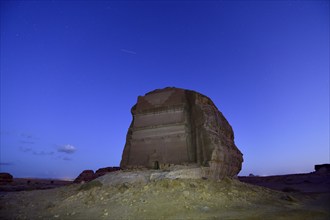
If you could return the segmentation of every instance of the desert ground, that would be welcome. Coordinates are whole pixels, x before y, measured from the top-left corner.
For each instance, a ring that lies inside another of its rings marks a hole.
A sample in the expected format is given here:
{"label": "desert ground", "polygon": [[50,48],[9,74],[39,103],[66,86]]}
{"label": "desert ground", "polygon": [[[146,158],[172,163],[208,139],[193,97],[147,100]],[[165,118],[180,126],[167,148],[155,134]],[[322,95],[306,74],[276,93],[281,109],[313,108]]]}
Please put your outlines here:
{"label": "desert ground", "polygon": [[136,172],[116,171],[87,183],[77,184],[71,184],[67,182],[45,182],[46,186],[52,185],[52,189],[15,191],[9,192],[10,186],[0,186],[0,219],[251,219],[330,219],[330,174],[319,175],[314,173],[308,174],[262,177],[250,177],[228,178],[221,180],[211,180],[203,178],[160,178],[160,171],[142,171]]}
{"label": "desert ground", "polygon": [[3,183],[1,184],[0,182],[0,194],[4,194],[4,192],[27,191],[36,190],[42,190],[55,188],[72,184],[72,181],[61,180],[53,179],[46,179],[26,178],[14,178],[12,182],[4,184]]}

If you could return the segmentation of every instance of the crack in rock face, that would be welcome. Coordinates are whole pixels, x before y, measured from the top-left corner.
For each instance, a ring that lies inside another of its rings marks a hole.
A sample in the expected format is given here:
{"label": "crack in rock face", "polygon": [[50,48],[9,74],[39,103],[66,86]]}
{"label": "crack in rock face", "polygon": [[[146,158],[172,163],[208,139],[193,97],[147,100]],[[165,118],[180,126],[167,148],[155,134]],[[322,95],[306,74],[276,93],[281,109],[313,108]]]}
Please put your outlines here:
{"label": "crack in rock face", "polygon": [[225,177],[233,177],[238,174],[241,169],[243,160],[243,155],[234,143],[234,134],[232,128],[226,119],[213,103],[211,99],[206,96],[194,91],[171,87],[155,90],[138,97],[137,103],[132,107],[131,111],[133,119],[127,133],[126,142],[123,152],[121,163],[121,168],[126,169],[138,168],[159,169],[169,169],[174,165],[198,166],[203,168],[202,176],[214,179],[221,179]]}

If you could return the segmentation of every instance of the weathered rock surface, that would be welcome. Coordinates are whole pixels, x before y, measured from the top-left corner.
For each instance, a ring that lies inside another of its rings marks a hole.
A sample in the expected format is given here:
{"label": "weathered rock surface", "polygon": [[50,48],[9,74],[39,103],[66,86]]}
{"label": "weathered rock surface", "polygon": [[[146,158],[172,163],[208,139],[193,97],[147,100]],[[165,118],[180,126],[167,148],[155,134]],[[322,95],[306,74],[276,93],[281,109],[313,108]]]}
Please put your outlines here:
{"label": "weathered rock surface", "polygon": [[232,128],[220,111],[219,111],[210,98],[194,91],[175,88],[166,88],[152,91],[143,96],[139,96],[137,102],[131,110],[133,117],[132,122],[128,130],[126,142],[123,153],[121,163],[121,168],[143,168],[166,169],[170,166],[180,164],[196,164],[201,167],[207,167],[204,171],[209,178],[219,179],[227,176],[231,177],[237,175],[241,169],[243,159],[242,154],[236,146],[234,142],[234,136]]}

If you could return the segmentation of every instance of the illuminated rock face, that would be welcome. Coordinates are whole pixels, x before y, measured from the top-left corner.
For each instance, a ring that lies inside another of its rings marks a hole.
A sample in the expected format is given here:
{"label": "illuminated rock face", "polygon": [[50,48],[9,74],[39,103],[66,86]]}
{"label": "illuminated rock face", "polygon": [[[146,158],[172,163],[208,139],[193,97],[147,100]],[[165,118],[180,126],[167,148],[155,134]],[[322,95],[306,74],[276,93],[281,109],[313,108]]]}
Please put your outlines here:
{"label": "illuminated rock face", "polygon": [[163,168],[173,165],[182,165],[197,164],[202,167],[205,167],[206,176],[217,179],[227,176],[235,176],[241,169],[243,159],[242,154],[238,149],[234,143],[234,137],[232,128],[222,114],[208,97],[194,91],[175,88],[166,88],[153,91],[138,97],[137,104],[133,106],[132,110],[133,120],[128,130],[126,142],[122,157],[121,168],[137,168],[141,167],[154,169]]}

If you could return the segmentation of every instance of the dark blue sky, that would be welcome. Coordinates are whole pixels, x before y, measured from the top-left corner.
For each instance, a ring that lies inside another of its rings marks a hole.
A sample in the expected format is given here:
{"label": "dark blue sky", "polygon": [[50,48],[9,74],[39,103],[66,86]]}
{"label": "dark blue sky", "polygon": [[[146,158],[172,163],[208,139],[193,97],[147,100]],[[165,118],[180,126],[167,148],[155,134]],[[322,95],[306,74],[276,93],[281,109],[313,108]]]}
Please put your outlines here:
{"label": "dark blue sky", "polygon": [[235,133],[235,142],[244,155],[243,168],[240,175],[256,174],[265,175],[313,171],[313,164],[330,162],[329,143],[329,1],[282,1],[1,1],[1,131],[0,172],[9,172],[18,177],[41,177],[74,178],[84,169],[95,169],[107,166],[118,166],[131,120],[130,108],[136,103],[137,97],[157,88],[172,86],[194,90],[210,97],[232,125]]}

